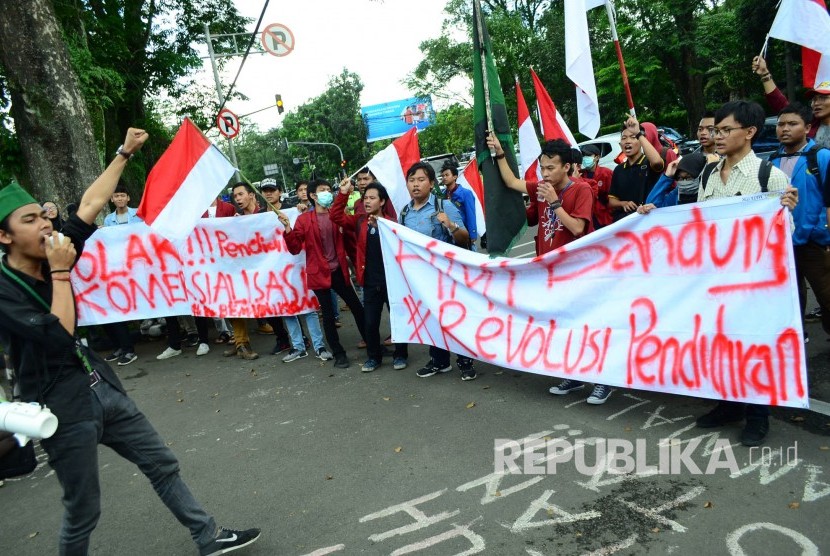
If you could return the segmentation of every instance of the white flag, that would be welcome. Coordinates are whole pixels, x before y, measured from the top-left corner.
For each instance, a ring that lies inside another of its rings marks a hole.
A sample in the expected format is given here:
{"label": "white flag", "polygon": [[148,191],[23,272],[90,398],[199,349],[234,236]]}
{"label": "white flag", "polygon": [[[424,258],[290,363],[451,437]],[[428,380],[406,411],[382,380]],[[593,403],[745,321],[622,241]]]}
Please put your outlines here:
{"label": "white flag", "polygon": [[565,0],[565,24],[566,75],[575,83],[577,102],[579,131],[591,138],[596,137],[600,127],[600,116],[590,48],[590,42],[587,21],[587,10],[604,4],[605,0]]}

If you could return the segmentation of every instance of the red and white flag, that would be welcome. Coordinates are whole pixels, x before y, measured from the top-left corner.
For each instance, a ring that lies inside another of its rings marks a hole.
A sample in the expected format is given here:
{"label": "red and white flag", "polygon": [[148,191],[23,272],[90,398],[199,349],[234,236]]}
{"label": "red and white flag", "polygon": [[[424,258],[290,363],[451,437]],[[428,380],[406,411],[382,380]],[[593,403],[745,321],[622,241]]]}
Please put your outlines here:
{"label": "red and white flag", "polygon": [[830,55],[830,17],[824,0],[781,0],[779,8],[769,33],[770,37],[798,44],[825,55]]}
{"label": "red and white flag", "polygon": [[541,154],[541,149],[533,123],[520,86],[518,78],[516,78],[516,86],[518,122],[519,164],[523,174],[525,181],[536,182],[541,180],[541,174],[539,168],[538,159]]}
{"label": "red and white flag", "polygon": [[458,185],[472,191],[474,195],[476,203],[475,209],[476,223],[476,230],[479,238],[486,232],[486,228],[484,214],[484,195],[483,184],[476,159],[470,160],[458,177],[457,181]]}
{"label": "red and white flag", "polygon": [[545,140],[563,139],[571,146],[575,146],[577,143],[569,128],[565,122],[535,71],[531,68],[531,73],[534,85],[542,130],[542,133]]}
{"label": "red and white flag", "polygon": [[208,140],[189,118],[185,118],[170,145],[160,158],[148,175],[143,196],[138,209],[138,215],[156,232],[171,240],[183,239],[189,235],[203,213],[225,186],[235,170],[219,149]]}
{"label": "red and white flag", "polygon": [[566,74],[576,87],[579,131],[591,138],[595,138],[600,128],[600,118],[597,93],[591,54],[587,20],[587,10],[606,4],[601,0],[565,0],[565,30]]}
{"label": "red and white flag", "polygon": [[394,141],[387,147],[372,158],[367,165],[377,180],[385,187],[396,210],[400,214],[402,208],[411,200],[406,183],[406,171],[414,164],[420,161],[420,151],[417,136],[417,130],[414,126],[406,133]]}

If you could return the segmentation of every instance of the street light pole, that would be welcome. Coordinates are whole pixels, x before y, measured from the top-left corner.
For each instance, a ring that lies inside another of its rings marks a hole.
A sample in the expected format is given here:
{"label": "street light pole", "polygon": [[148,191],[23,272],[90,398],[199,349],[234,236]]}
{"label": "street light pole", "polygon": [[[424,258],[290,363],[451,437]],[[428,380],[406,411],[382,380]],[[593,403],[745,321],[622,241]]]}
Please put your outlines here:
{"label": "street light pole", "polygon": [[[221,107],[225,100],[222,92],[222,88],[211,37],[209,30],[209,25],[205,22],[204,28],[209,57],[214,75],[216,91],[219,104]],[[234,179],[239,182],[240,178],[238,168],[239,165],[237,159],[233,139],[227,138],[229,149],[230,158],[235,168]]]}
{"label": "street light pole", "polygon": [[337,144],[324,142],[304,142],[300,141],[290,142],[286,141],[286,145],[307,145],[305,146],[314,145],[332,146],[338,149],[341,161],[345,160],[343,154],[342,150]]}

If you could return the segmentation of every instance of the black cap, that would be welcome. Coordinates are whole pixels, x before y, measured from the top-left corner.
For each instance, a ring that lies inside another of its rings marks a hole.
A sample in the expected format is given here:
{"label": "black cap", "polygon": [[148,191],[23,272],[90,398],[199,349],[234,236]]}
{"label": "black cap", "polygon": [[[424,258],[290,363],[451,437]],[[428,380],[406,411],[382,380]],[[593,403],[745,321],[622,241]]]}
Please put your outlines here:
{"label": "black cap", "polygon": [[260,183],[259,187],[260,191],[267,189],[274,190],[281,190],[277,184],[276,180],[269,178],[264,178]]}
{"label": "black cap", "polygon": [[596,155],[601,155],[601,151],[599,146],[595,144],[588,144],[581,146],[581,152],[585,155],[591,156]]}

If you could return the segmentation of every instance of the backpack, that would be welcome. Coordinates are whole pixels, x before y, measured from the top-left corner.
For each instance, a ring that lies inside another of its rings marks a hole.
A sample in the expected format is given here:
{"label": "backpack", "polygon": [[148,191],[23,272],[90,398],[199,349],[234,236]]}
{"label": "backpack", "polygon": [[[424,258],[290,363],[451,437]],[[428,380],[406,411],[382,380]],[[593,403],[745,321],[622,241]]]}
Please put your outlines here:
{"label": "backpack", "polygon": [[[807,169],[808,173],[816,177],[819,183],[821,182],[821,175],[818,163],[818,151],[822,148],[817,145],[813,145],[810,149],[798,153],[798,156],[804,156],[807,160]],[[784,157],[784,153],[779,151],[772,154],[769,160],[773,160]]]}
{"label": "backpack", "polygon": [[[769,179],[773,165],[769,160],[762,160],[758,173],[758,178],[762,194],[768,192],[768,185]],[[705,190],[710,176],[719,162],[712,162],[706,164],[701,174],[701,187],[704,192]]]}
{"label": "backpack", "polygon": [[[438,195],[434,195],[434,206],[436,213],[441,213],[445,212],[443,208],[444,199]],[[444,228],[441,226],[445,236],[449,236],[448,242],[470,250],[472,248],[469,241],[467,245],[461,244],[456,244],[453,236],[450,232],[449,235]],[[410,210],[410,205],[408,202],[403,208],[399,216],[399,223],[403,225],[405,221],[406,216]]]}

